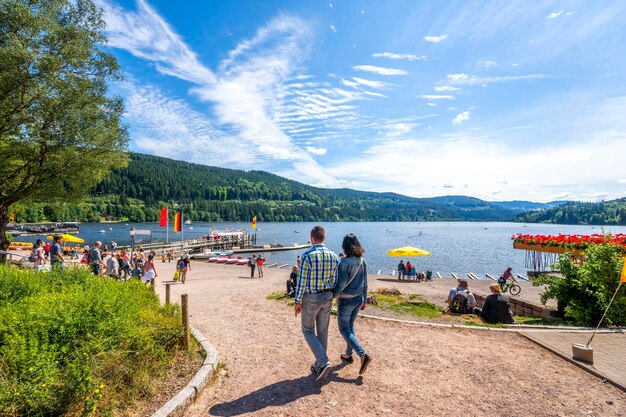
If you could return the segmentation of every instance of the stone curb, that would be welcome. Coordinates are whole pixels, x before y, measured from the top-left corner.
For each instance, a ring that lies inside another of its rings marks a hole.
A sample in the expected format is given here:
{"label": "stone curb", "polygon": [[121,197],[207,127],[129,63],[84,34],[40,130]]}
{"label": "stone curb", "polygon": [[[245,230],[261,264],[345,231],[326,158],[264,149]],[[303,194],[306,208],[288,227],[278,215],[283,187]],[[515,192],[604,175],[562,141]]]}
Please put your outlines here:
{"label": "stone curb", "polygon": [[202,366],[196,373],[191,381],[163,406],[152,415],[152,417],[168,417],[178,411],[182,410],[195,401],[196,397],[206,388],[210,379],[217,368],[218,364],[218,355],[215,348],[198,329],[191,327],[191,334],[200,344],[205,352],[206,356]]}

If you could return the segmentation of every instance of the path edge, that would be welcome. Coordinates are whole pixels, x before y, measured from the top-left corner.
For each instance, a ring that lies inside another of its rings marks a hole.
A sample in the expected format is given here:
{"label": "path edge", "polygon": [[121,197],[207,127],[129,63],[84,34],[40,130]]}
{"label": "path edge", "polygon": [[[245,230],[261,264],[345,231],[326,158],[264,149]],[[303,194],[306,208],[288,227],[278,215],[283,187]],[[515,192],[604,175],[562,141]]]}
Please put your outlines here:
{"label": "path edge", "polygon": [[200,344],[206,355],[202,365],[188,384],[183,388],[162,407],[152,414],[152,417],[168,417],[172,415],[176,412],[181,411],[194,402],[198,395],[205,389],[214,373],[217,369],[219,359],[217,351],[215,348],[198,329],[192,326],[191,333],[194,338]]}

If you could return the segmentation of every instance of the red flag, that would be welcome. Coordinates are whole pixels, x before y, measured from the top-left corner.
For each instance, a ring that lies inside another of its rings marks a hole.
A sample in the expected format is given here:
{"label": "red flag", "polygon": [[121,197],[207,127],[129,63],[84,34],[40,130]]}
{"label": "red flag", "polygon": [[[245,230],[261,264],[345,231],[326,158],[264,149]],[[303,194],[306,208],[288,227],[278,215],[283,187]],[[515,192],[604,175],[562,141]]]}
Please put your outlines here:
{"label": "red flag", "polygon": [[168,208],[166,207],[161,210],[160,219],[160,227],[167,227],[168,225]]}
{"label": "red flag", "polygon": [[175,214],[174,219],[173,231],[176,232],[181,232],[182,228],[182,212],[181,214],[180,212]]}

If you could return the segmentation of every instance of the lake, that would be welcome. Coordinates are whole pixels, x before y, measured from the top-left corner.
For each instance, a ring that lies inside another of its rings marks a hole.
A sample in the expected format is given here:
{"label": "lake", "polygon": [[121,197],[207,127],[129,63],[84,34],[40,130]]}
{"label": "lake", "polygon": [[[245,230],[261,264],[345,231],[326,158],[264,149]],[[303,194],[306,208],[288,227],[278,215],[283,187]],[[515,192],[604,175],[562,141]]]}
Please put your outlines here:
{"label": "lake", "polygon": [[[387,273],[396,268],[399,259],[386,255],[387,250],[408,245],[431,251],[431,256],[411,259],[417,270],[430,270],[448,276],[453,272],[460,276],[472,271],[480,277],[487,273],[497,277],[509,265],[515,273],[526,275],[527,269],[524,265],[525,251],[515,250],[512,246],[511,236],[518,233],[543,234],[586,234],[599,233],[603,230],[615,233],[626,233],[626,226],[585,226],[529,224],[493,222],[337,222],[333,223],[319,223],[325,227],[327,234],[327,246],[338,253],[344,236],[348,233],[355,233],[365,248],[370,273],[382,272]],[[165,241],[166,232],[155,223],[134,224],[116,223],[82,223],[79,236],[91,245],[97,240],[104,242],[116,241],[121,245],[130,244],[129,228],[153,230],[153,240]],[[311,228],[318,223],[299,222],[295,223],[258,223],[257,240],[259,244],[272,243],[282,243],[288,245],[308,242]],[[251,228],[249,223],[195,223],[183,226],[185,239],[198,237],[208,234],[212,225],[218,230]],[[265,253],[268,263],[294,264],[299,251]],[[137,243],[149,243],[149,236],[136,235]],[[170,240],[180,240],[182,234],[169,231]],[[34,241],[37,237],[17,237],[17,241]]]}

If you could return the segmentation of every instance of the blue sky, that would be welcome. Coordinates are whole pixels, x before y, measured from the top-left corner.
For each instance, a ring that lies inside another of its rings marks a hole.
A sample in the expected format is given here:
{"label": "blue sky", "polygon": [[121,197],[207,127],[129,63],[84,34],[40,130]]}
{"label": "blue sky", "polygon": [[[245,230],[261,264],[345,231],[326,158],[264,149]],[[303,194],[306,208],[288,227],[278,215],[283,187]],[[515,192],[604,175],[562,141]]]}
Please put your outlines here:
{"label": "blue sky", "polygon": [[118,57],[126,79],[112,86],[112,91],[124,97],[132,150],[209,165],[243,169],[261,169],[313,185],[396,192],[417,197],[458,194],[474,196],[492,201],[518,199],[541,201],[568,199],[595,200],[626,197],[626,2],[454,1],[155,1],[98,0],[107,22],[108,49]]}

